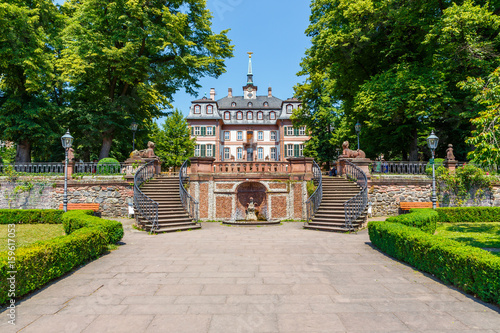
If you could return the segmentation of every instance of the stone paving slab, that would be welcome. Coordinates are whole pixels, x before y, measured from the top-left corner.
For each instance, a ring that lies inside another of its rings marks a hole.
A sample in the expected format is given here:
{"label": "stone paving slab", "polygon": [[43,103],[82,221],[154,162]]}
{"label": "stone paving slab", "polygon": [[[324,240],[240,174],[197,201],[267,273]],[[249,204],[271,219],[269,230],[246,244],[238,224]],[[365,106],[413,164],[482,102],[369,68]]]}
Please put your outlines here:
{"label": "stone paving slab", "polygon": [[230,333],[241,332],[470,332],[500,333],[500,308],[484,303],[387,256],[371,247],[366,229],[356,234],[341,234],[304,230],[301,223],[285,223],[281,226],[255,227],[229,227],[214,223],[203,223],[203,229],[187,232],[151,235],[131,229],[127,223],[124,244],[114,251],[59,279],[19,302],[17,309],[17,326],[7,324],[6,311],[1,313],[0,332],[190,332]]}

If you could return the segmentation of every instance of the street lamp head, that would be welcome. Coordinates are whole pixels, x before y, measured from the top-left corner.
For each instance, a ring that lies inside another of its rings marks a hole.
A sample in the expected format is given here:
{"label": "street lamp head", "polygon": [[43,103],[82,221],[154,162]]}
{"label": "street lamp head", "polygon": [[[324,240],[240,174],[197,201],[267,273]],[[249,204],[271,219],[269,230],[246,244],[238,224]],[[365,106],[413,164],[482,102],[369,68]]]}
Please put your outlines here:
{"label": "street lamp head", "polygon": [[138,127],[138,124],[136,122],[132,122],[131,126],[130,124],[130,128],[133,132],[137,131]]}
{"label": "street lamp head", "polygon": [[66,133],[61,137],[62,142],[62,146],[66,149],[67,149],[71,148],[73,140],[73,138],[70,134],[68,129]]}
{"label": "street lamp head", "polygon": [[361,130],[361,125],[358,121],[355,125],[355,130],[357,134],[359,134]]}
{"label": "street lamp head", "polygon": [[434,151],[437,147],[438,145],[439,139],[434,133],[434,131],[432,131],[431,135],[427,138],[428,146],[430,149]]}

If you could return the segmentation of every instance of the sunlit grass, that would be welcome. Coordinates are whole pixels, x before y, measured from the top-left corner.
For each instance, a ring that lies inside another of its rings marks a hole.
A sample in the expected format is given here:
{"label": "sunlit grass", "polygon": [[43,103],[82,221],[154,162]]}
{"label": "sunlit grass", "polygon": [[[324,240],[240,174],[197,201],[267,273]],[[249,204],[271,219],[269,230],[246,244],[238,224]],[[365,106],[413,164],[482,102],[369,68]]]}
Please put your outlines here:
{"label": "sunlit grass", "polygon": [[[59,236],[65,235],[65,233],[62,224],[15,224],[15,240],[16,248],[23,247],[29,245],[38,241],[47,240]],[[4,251],[8,249],[8,225],[0,225],[0,251]]]}
{"label": "sunlit grass", "polygon": [[[500,249],[500,222],[496,222],[494,223],[438,223],[436,234],[471,246],[487,249]],[[500,252],[491,251],[491,253],[500,256]]]}

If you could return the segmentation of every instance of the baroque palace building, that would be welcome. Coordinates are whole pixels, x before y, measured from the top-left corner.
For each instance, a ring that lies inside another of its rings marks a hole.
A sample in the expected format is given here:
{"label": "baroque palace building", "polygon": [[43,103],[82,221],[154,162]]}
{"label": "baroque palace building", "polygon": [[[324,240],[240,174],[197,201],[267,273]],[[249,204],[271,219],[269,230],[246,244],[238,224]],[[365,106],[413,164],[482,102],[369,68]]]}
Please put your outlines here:
{"label": "baroque palace building", "polygon": [[294,109],[301,107],[301,102],[295,98],[282,100],[272,95],[272,88],[269,86],[267,95],[258,95],[258,87],[254,85],[251,59],[252,55],[249,51],[249,65],[247,77],[247,83],[243,88],[243,96],[233,96],[232,88],[228,88],[228,96],[215,101],[215,89],[211,89],[209,98],[205,97],[201,99],[193,101],[190,110],[187,120],[191,128],[192,137],[196,137],[195,157],[214,157],[216,162],[229,161],[251,162],[260,161],[284,161],[289,157],[302,157],[304,144],[309,138],[304,127],[300,128],[294,128],[290,119]]}

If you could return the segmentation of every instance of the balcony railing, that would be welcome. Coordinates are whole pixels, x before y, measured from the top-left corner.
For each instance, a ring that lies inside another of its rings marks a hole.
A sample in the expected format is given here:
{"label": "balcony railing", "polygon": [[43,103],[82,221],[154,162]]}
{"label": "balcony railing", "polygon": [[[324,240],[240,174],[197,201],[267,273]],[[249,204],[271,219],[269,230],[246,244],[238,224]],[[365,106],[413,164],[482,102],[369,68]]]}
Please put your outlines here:
{"label": "balcony railing", "polygon": [[214,173],[284,173],[289,172],[289,162],[281,162],[273,161],[275,162],[265,161],[246,162],[244,161],[236,162],[235,160],[230,162],[214,162]]}
{"label": "balcony railing", "polygon": [[425,174],[426,166],[428,162],[410,161],[373,161],[371,168],[371,172],[375,174],[381,174],[385,173],[396,174]]}
{"label": "balcony railing", "polygon": [[[0,164],[0,173],[5,173],[8,169],[11,166],[13,171],[21,173],[38,174],[64,174],[64,163],[60,162],[33,162],[30,163]],[[76,162],[74,165],[73,173],[83,173],[101,175],[118,174],[122,174],[126,173],[126,164],[122,162],[118,164],[109,163],[99,164],[96,162]]]}

